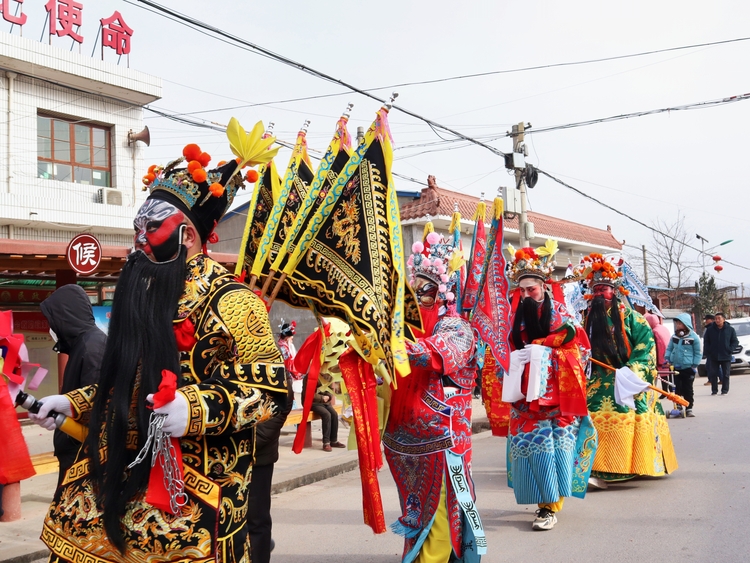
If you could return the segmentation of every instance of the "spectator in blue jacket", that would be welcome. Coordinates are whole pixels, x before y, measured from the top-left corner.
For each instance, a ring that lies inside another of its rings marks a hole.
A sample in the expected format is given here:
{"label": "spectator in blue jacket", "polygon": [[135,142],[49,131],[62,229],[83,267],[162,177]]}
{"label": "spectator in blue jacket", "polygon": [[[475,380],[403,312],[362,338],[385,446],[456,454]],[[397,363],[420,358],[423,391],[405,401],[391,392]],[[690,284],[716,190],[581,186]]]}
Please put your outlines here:
{"label": "spectator in blue jacket", "polygon": [[696,373],[696,369],[702,358],[700,338],[694,331],[690,316],[686,313],[681,313],[674,319],[674,327],[675,333],[670,340],[665,356],[667,361],[674,366],[676,373],[675,377],[676,393],[686,399],[689,403],[686,410],[686,417],[694,417],[693,411],[694,397],[693,386]]}

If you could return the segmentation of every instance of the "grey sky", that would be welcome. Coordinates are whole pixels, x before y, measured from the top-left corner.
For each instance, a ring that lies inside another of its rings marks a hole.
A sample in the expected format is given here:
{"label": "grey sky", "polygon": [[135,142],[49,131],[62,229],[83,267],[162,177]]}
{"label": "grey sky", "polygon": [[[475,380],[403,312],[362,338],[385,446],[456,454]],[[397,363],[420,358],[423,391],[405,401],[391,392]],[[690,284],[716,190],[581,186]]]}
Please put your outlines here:
{"label": "grey sky", "polygon": [[[163,4],[362,88],[520,67],[604,57],[749,36],[750,3],[734,1],[633,1],[615,6],[609,2],[483,2],[409,1],[347,2],[335,0],[261,2],[162,0]],[[528,136],[529,161],[580,189],[649,224],[658,217],[672,223],[682,211],[693,244],[698,247],[697,232],[714,244],[734,238],[720,253],[726,259],[750,268],[750,247],[744,243],[749,221],[745,156],[749,101],[708,109],[679,112]],[[501,135],[522,119],[536,128],[727,97],[750,91],[746,68],[750,67],[750,41],[601,63],[498,75],[422,86],[400,87],[397,104],[471,136]],[[310,149],[323,151],[347,102],[355,103],[349,131],[369,124],[380,104],[356,94],[222,111],[217,108],[342,92],[342,88],[198,33],[122,0],[84,0],[84,53],[91,53],[99,21],[117,9],[135,32],[130,67],[163,77],[164,98],[152,105],[170,112],[205,112],[192,115],[224,125],[234,115],[248,128],[257,120],[273,121],[278,138],[291,142],[305,119],[311,120],[308,138]],[[403,147],[440,140],[425,124],[394,110],[389,117],[397,153],[393,171],[424,181],[429,173],[436,176],[441,187],[491,198],[499,185],[512,185],[501,158],[480,147]],[[543,177],[530,193],[531,210],[603,228],[610,224],[616,237],[630,245],[650,244],[650,232]],[[171,122],[146,113],[153,141],[147,152],[147,163],[164,163],[178,155],[185,142],[197,142],[217,160],[229,156],[224,135]],[[37,2],[25,2],[25,37],[40,37],[45,13]],[[750,283],[750,271],[725,264],[718,283]],[[397,188],[417,191],[423,187],[397,178]],[[509,138],[491,143],[505,152],[512,148]],[[284,169],[289,153],[281,151],[276,163]],[[686,255],[698,262],[698,254],[689,250]],[[68,47],[68,38],[54,44]]]}

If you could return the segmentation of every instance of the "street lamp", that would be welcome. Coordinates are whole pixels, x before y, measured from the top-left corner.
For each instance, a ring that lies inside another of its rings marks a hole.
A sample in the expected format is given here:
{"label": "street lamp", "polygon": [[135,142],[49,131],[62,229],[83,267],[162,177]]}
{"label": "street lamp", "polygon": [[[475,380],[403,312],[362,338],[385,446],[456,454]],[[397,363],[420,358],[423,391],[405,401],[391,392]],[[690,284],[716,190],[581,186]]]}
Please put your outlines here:
{"label": "street lamp", "polygon": [[733,239],[727,240],[712,247],[710,247],[706,252],[704,245],[709,242],[709,241],[697,233],[695,237],[701,241],[701,259],[703,274],[707,273],[706,272],[705,267],[705,258],[706,254],[711,252],[714,249],[728,244],[734,241]]}

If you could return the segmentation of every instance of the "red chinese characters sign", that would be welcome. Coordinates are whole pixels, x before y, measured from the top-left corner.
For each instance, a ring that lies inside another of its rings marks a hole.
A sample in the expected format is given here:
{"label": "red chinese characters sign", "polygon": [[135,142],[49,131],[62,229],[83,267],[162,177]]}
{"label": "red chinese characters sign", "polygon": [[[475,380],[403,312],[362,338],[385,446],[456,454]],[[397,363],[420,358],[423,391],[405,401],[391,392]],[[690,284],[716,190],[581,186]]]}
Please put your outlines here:
{"label": "red chinese characters sign", "polygon": [[50,0],[45,4],[45,8],[49,15],[49,35],[69,36],[75,41],[79,43],[83,43],[83,36],[79,34],[82,23],[82,15],[83,5],[75,0]]}
{"label": "red chinese characters sign", "polygon": [[126,54],[130,54],[130,41],[133,31],[124,21],[119,11],[115,11],[113,15],[109,18],[104,18],[100,20],[102,28],[102,47],[108,47],[114,49],[118,55]]}
{"label": "red chinese characters sign", "polygon": [[[3,19],[13,24],[16,24],[22,26],[27,22],[27,15],[23,13],[22,8],[23,0],[0,0],[0,10],[2,13]],[[11,9],[15,7],[15,11]]]}
{"label": "red chinese characters sign", "polygon": [[[84,38],[82,34],[83,17],[83,3],[75,0],[47,0],[44,7],[48,14],[49,30],[49,36],[69,37],[79,44],[83,44]],[[127,24],[119,11],[115,11],[110,17],[101,19],[101,47],[113,49],[118,55],[129,54],[131,46],[130,41],[134,31]],[[24,0],[0,0],[0,13],[3,19],[15,25],[23,26],[27,20],[27,16],[23,11]]]}
{"label": "red chinese characters sign", "polygon": [[94,272],[100,264],[102,256],[102,248],[100,243],[93,235],[87,234],[78,234],[69,244],[66,253],[67,261],[73,270],[82,275],[88,275]]}
{"label": "red chinese characters sign", "polygon": [[26,289],[0,289],[0,307],[3,307],[15,304],[38,304],[51,295],[54,289],[46,289],[35,287]]}

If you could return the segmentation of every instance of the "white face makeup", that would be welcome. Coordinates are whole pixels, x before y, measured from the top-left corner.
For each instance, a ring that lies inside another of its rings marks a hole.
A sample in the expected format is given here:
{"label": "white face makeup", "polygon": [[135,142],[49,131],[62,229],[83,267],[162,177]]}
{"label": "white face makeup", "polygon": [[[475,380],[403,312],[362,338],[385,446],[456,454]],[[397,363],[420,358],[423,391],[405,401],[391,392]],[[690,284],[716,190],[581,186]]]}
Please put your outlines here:
{"label": "white face makeup", "polygon": [[530,297],[538,302],[542,302],[544,299],[544,291],[543,282],[537,278],[527,277],[520,280],[519,285],[520,296],[522,300],[527,297]]}

